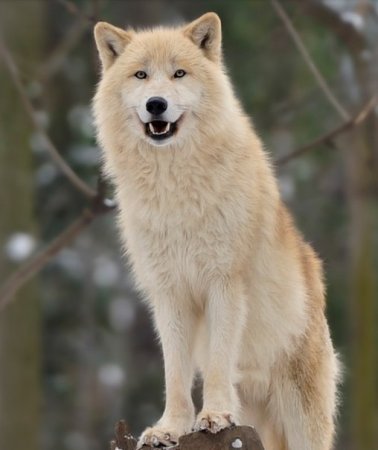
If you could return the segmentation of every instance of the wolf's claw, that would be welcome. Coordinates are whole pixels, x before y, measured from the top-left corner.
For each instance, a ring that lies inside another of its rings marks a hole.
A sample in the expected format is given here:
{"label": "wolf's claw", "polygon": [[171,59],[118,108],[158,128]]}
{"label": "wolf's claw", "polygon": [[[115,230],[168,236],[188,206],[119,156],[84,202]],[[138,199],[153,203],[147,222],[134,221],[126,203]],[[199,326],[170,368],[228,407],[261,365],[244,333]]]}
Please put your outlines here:
{"label": "wolf's claw", "polygon": [[146,429],[141,436],[139,440],[137,445],[137,449],[139,449],[145,445],[155,447],[170,447],[176,445],[178,441],[178,434],[156,427],[152,427]]}
{"label": "wolf's claw", "polygon": [[202,411],[198,416],[196,422],[194,426],[194,431],[200,431],[207,430],[213,433],[216,433],[225,428],[235,425],[235,422],[231,414],[227,412],[206,411]]}

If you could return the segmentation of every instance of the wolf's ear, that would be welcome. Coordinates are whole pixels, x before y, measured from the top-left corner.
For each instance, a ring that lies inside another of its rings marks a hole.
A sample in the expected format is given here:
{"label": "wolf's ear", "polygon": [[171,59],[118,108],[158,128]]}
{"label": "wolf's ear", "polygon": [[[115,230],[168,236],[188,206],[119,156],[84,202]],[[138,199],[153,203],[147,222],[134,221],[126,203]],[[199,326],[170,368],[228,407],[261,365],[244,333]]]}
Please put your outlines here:
{"label": "wolf's ear", "polygon": [[221,57],[221,22],[219,16],[215,13],[209,12],[184,27],[184,35],[190,38],[198,47],[202,49],[207,57],[214,62],[218,62]]}
{"label": "wolf's ear", "polygon": [[132,37],[132,33],[121,29],[105,22],[99,22],[95,25],[94,34],[97,47],[102,64],[104,70],[108,69],[123,52],[130,41]]}

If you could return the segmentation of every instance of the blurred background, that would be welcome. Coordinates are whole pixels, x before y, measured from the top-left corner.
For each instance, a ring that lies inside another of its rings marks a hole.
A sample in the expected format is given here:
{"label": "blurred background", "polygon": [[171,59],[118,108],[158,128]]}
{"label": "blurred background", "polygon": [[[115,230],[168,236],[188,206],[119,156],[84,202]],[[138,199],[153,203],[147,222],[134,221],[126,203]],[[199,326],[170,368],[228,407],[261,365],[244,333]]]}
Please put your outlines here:
{"label": "blurred background", "polygon": [[[93,24],[100,19],[122,27],[183,23],[213,9],[222,18],[225,60],[236,90],[275,162],[282,193],[304,235],[324,260],[328,293],[328,313],[333,339],[344,364],[344,380],[341,389],[337,450],[376,450],[378,425],[377,368],[378,177],[378,2],[374,0],[286,0],[279,2],[259,0],[0,0],[0,287],[0,450],[102,450],[108,447],[115,421],[124,417],[135,435],[160,416],[163,406],[163,372],[161,356],[148,314],[136,293],[121,251],[111,202],[105,201],[103,182],[96,197],[71,183],[51,155],[54,145],[67,164],[96,192],[101,154],[95,141],[90,104],[100,72],[92,35]],[[58,235],[58,241],[44,251]],[[105,194],[111,199],[111,186]]]}

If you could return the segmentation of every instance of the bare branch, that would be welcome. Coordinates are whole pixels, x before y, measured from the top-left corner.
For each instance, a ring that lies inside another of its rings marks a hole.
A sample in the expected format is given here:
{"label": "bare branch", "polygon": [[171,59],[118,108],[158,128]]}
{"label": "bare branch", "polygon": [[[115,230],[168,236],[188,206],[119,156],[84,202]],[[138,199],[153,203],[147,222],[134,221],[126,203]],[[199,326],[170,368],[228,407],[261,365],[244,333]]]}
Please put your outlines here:
{"label": "bare branch", "polygon": [[56,47],[45,62],[38,68],[38,73],[37,77],[41,82],[45,82],[53,76],[62,66],[67,56],[73,49],[92,23],[92,21],[88,19],[87,13],[84,12],[78,16],[76,20]]}
{"label": "bare branch", "polygon": [[48,264],[48,262],[64,248],[70,244],[83,230],[91,224],[96,217],[111,211],[115,209],[115,204],[108,200],[97,197],[91,208],[84,209],[80,216],[68,227],[62,232],[42,251],[24,264],[10,276],[8,280],[0,287],[0,311],[4,309],[14,298],[19,289],[23,286]]}
{"label": "bare branch", "polygon": [[341,117],[343,119],[350,119],[350,115],[348,113],[339,102],[331,90],[323,76],[320,72],[305,46],[301,38],[290,19],[281,5],[278,0],[271,0],[271,3],[278,16],[279,16],[293,40],[296,46],[321,89],[328,100]]}
{"label": "bare branch", "polygon": [[[92,10],[91,13],[84,13],[85,18],[93,25],[99,20],[100,10],[105,0],[90,0]],[[69,0],[55,0],[60,4],[65,7],[68,12],[72,15],[78,16],[83,15],[82,11],[80,9],[73,1]]]}
{"label": "bare branch", "polygon": [[20,77],[18,69],[0,33],[0,55],[2,58],[21,99],[25,110],[30,118],[35,128],[41,135],[44,139],[46,147],[54,161],[75,188],[87,197],[92,199],[96,196],[96,192],[76,174],[60,155],[59,152],[49,137],[41,124],[37,114],[27,94]]}
{"label": "bare branch", "polygon": [[41,82],[45,82],[57,72],[63,64],[66,57],[89,28],[99,21],[100,11],[100,5],[99,0],[91,0],[86,6],[84,10],[79,9],[76,4],[68,0],[55,0],[60,4],[65,7],[70,14],[76,17],[76,20],[59,43],[50,56],[41,66],[38,70],[38,78]]}
{"label": "bare branch", "polygon": [[[82,12],[78,6],[72,1],[68,0],[56,0],[58,3],[65,7],[68,12],[73,15],[79,16],[83,16]],[[87,13],[84,14],[84,15],[87,20],[94,25],[95,21],[94,17],[93,17]]]}
{"label": "bare branch", "polygon": [[342,19],[341,15],[325,1],[313,0],[292,0],[300,8],[307,13],[307,15],[313,19],[315,19],[334,33],[340,40],[344,44],[353,52],[359,53],[367,47],[366,37],[358,29],[349,22]]}
{"label": "bare branch", "polygon": [[38,272],[63,248],[69,244],[78,234],[92,222],[95,216],[89,209],[85,209],[81,215],[66,229],[47,246],[47,248],[23,265],[15,272],[11,276],[2,286],[0,290],[0,310],[2,310],[12,299],[18,290]]}
{"label": "bare branch", "polygon": [[339,135],[352,129],[360,125],[369,115],[378,104],[378,100],[377,96],[375,96],[369,100],[354,117],[346,121],[337,127],[323,135],[317,138],[311,142],[300,147],[287,155],[280,158],[275,161],[275,164],[279,167],[283,166],[294,159],[313,149],[315,147],[319,145],[330,141]]}
{"label": "bare branch", "polygon": [[92,8],[93,21],[96,23],[100,20],[100,14],[101,10],[106,2],[105,0],[91,0]]}
{"label": "bare branch", "polygon": [[[0,288],[0,311],[11,302],[18,290],[46,266],[51,259],[62,249],[68,245],[97,217],[115,209],[116,205],[114,201],[106,198],[105,193],[106,186],[101,174],[99,174],[97,191],[94,190],[78,177],[62,158],[54,145],[44,130],[39,121],[36,113],[23,85],[16,65],[0,34],[0,56],[2,56],[9,73],[22,101],[23,105],[35,128],[44,137],[48,149],[52,157],[57,164],[73,185],[82,193],[91,200],[91,206],[84,209],[80,216],[69,226],[64,230],[43,250],[24,264],[9,277]],[[73,2],[63,0],[58,0],[66,6],[70,8],[70,12],[76,14],[80,14],[80,11]],[[99,2],[92,0],[93,14],[98,15]],[[56,65],[57,61],[53,62],[50,61],[52,71],[56,69]],[[76,25],[80,28],[83,24]],[[63,48],[67,43],[62,45]],[[58,56],[61,58],[62,54]]]}

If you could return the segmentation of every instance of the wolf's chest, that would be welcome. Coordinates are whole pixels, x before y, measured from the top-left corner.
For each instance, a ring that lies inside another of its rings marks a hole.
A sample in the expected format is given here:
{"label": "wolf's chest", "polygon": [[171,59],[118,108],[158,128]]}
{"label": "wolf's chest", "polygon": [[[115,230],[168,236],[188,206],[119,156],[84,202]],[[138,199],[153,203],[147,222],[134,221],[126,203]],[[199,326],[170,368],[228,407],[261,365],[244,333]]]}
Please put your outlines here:
{"label": "wolf's chest", "polygon": [[121,211],[121,227],[136,274],[145,280],[144,274],[148,273],[152,284],[158,286],[170,284],[177,285],[180,281],[185,280],[191,285],[198,284],[198,279],[205,276],[213,271],[215,267],[226,267],[232,264],[233,253],[231,249],[233,245],[234,233],[230,231],[226,216],[222,211],[221,204],[211,204],[206,199],[187,196],[185,201],[173,195],[166,199],[151,199],[147,202],[126,202]]}
{"label": "wolf's chest", "polygon": [[123,184],[122,192],[119,192],[121,228],[136,274],[140,273],[142,279],[148,271],[151,280],[159,286],[162,280],[175,282],[182,277],[192,280],[218,270],[225,272],[232,266],[239,247],[248,217],[246,199],[236,190],[226,186],[215,173],[205,174],[193,169],[188,171],[186,179],[183,170],[178,177],[174,171],[149,172],[128,184]]}
{"label": "wolf's chest", "polygon": [[[199,279],[211,270],[209,266],[220,259],[214,253],[216,246],[211,245],[205,229],[196,231],[192,226],[185,225],[177,219],[177,221],[168,220],[165,224],[161,222],[151,227],[144,223],[130,221],[129,226],[123,229],[129,255],[136,275],[140,285],[148,290],[155,289],[162,292],[166,290],[174,290],[181,286],[193,287],[199,285]],[[215,250],[219,253],[220,249]]]}
{"label": "wolf's chest", "polygon": [[[210,249],[215,250],[219,245],[221,223],[217,223],[222,217],[214,217],[214,211],[199,202],[188,200],[184,203],[171,199],[171,206],[166,202],[164,206],[156,204],[141,206],[133,212],[129,210],[130,216],[127,221],[128,225],[125,229],[126,237],[132,246],[132,241],[139,244],[137,251],[144,252],[147,257],[159,264],[164,263],[168,265],[172,264],[177,268],[187,269],[187,264],[201,264],[209,255]],[[225,240],[224,235],[221,240]]]}

